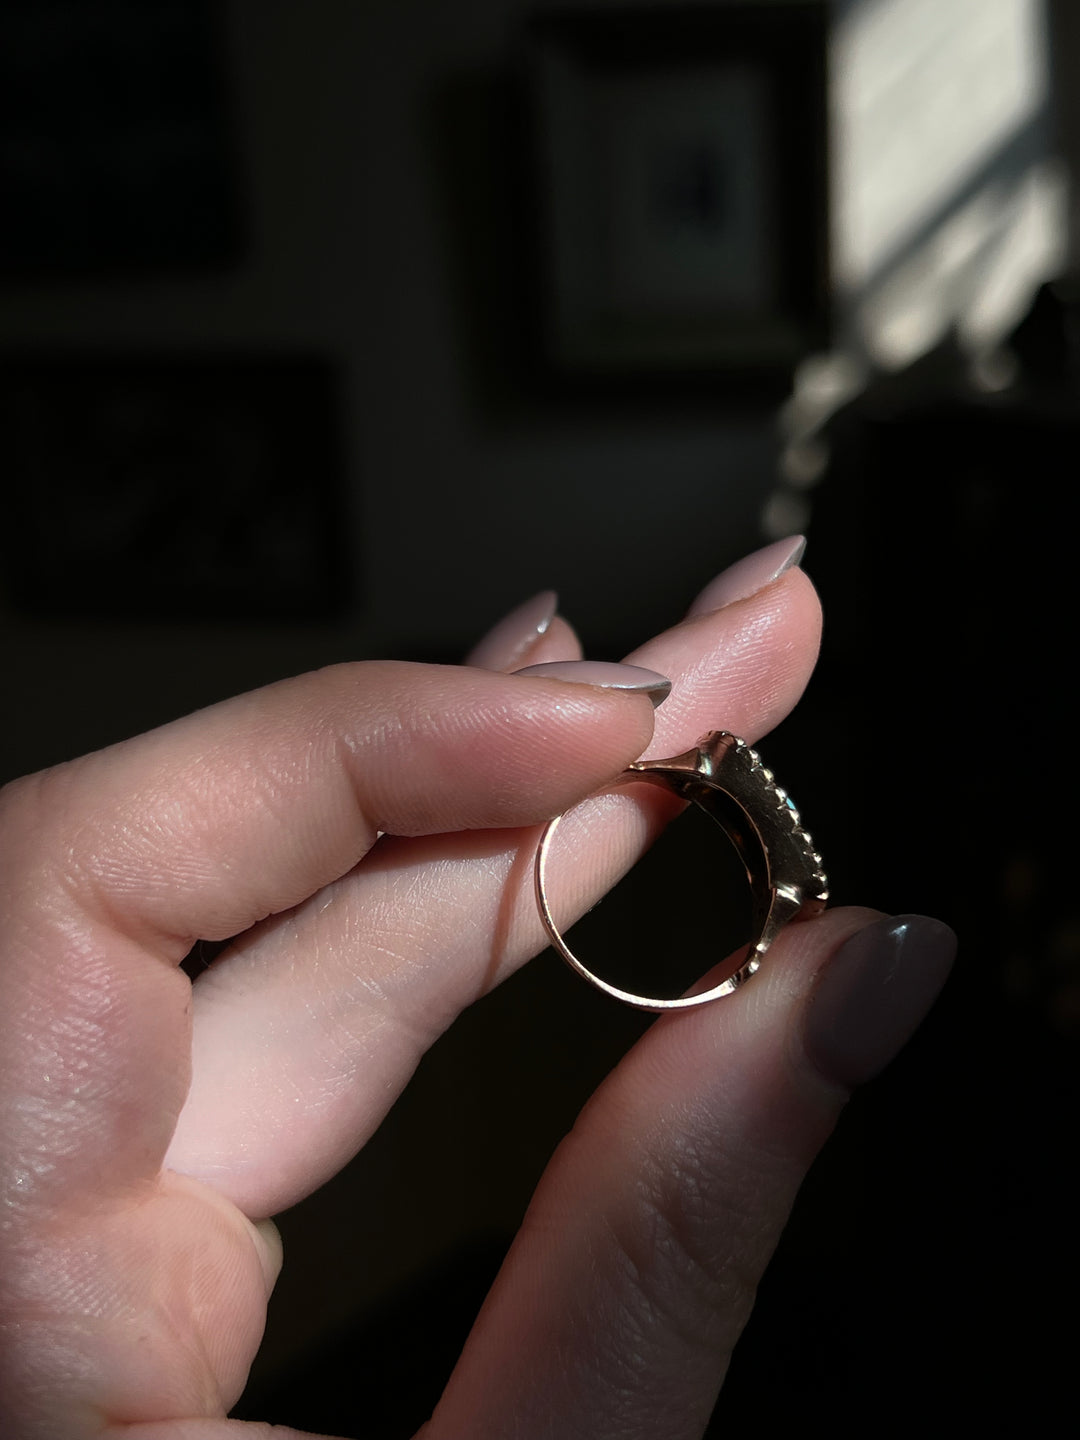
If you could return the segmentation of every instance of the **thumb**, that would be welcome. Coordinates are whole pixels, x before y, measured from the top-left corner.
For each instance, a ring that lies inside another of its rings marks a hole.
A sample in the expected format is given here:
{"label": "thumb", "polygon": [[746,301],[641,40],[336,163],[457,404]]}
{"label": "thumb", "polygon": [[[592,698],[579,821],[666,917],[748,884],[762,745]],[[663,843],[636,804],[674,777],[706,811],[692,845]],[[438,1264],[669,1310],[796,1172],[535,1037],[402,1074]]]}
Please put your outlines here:
{"label": "thumb", "polygon": [[731,1355],[804,1174],[835,1122],[850,1088],[881,1069],[915,1029],[946,977],[956,943],[948,927],[923,917],[873,918],[872,912],[839,910],[816,921],[790,927],[754,980],[726,1001],[658,1020],[599,1090],[550,1164],[424,1440],[560,1437],[569,1440],[695,1440],[703,1434]]}

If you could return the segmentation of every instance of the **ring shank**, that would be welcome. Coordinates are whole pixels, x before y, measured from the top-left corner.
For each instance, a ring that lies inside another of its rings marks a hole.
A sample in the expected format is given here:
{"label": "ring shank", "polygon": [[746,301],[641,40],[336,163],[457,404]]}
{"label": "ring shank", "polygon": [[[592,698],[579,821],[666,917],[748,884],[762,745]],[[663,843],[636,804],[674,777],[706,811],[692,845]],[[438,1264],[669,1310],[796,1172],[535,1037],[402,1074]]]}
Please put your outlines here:
{"label": "ring shank", "polygon": [[[653,1013],[694,1008],[732,994],[756,972],[763,956],[786,924],[795,919],[820,913],[828,896],[820,863],[785,794],[773,785],[771,773],[763,770],[755,753],[727,732],[711,732],[694,751],[667,761],[638,763],[620,776],[616,784],[639,782],[660,786],[706,812],[728,836],[746,869],[753,905],[752,935],[744,959],[734,973],[704,992],[668,999],[641,995],[618,987],[596,975],[569,948],[554,919],[547,896],[547,865],[552,839],[563,816],[556,817],[544,827],[536,853],[534,874],[537,908],[551,943],[570,967],[597,989],[631,1007]],[[740,759],[737,749],[752,757],[752,762]]]}

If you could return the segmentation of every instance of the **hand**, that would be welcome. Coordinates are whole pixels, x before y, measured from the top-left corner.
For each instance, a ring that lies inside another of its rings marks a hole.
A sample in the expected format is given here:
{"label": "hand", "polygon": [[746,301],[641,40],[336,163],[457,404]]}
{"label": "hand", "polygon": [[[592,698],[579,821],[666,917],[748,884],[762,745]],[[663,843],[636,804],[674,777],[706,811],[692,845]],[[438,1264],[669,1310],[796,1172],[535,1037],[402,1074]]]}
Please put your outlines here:
{"label": "hand", "polygon": [[[271,1215],[309,1194],[363,1146],[432,1042],[461,1010],[543,946],[529,874],[539,823],[601,787],[640,754],[672,755],[721,725],[754,741],[791,710],[816,657],[819,609],[809,581],[794,567],[768,584],[757,558],[715,585],[688,619],[628,658],[673,679],[672,696],[655,715],[647,694],[496,671],[580,656],[575,636],[560,618],[522,654],[522,635],[493,631],[472,669],[380,663],[345,665],[272,686],[7,788],[2,797],[3,1012],[0,1016],[0,1112],[4,1204],[0,1245],[0,1432],[14,1440],[111,1436],[131,1440],[221,1440],[266,1432],[224,1418],[244,1386],[282,1255]],[[716,1005],[659,1019],[601,1087],[551,1164],[424,1439],[639,1436],[662,1440],[699,1436],[802,1175],[831,1128],[849,1089],[888,1062],[926,1010],[946,973],[953,943],[945,926],[845,909],[788,929],[750,986]],[[552,862],[567,912],[586,909],[626,868],[672,807],[660,792],[591,807]],[[237,937],[193,988],[178,965],[195,941]]]}

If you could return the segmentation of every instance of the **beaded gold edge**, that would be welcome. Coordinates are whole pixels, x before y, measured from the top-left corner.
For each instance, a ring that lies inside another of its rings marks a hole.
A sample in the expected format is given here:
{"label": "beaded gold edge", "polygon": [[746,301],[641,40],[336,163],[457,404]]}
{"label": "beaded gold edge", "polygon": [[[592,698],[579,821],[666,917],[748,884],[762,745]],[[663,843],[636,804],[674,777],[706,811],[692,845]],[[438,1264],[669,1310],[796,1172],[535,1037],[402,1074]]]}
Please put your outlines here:
{"label": "beaded gold edge", "polygon": [[810,835],[803,825],[799,811],[786,791],[776,783],[774,774],[764,763],[758,751],[741,738],[728,731],[713,731],[702,737],[696,747],[698,771],[705,777],[714,778],[722,783],[725,769],[740,772],[751,783],[757,804],[771,802],[777,818],[782,821],[807,872],[800,880],[804,888],[804,899],[825,902],[828,898],[828,880],[823,868],[823,860]]}

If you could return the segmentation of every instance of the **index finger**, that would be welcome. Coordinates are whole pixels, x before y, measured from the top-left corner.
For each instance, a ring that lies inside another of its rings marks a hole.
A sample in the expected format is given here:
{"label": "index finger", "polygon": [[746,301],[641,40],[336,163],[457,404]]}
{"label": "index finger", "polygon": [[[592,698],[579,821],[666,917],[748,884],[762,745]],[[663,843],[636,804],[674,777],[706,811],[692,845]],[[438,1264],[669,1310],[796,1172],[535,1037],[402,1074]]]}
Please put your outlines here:
{"label": "index finger", "polygon": [[188,1089],[191,1064],[191,990],[178,965],[195,938],[227,937],[292,906],[350,870],[381,829],[406,834],[536,822],[612,777],[648,743],[654,710],[647,696],[469,669],[380,663],[334,668],[253,693],[6,789],[0,805],[0,915],[5,946],[4,1005],[0,1009],[0,1093],[10,1100],[0,1118],[3,1156],[21,1206],[122,1192],[158,1171]]}

